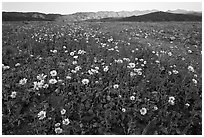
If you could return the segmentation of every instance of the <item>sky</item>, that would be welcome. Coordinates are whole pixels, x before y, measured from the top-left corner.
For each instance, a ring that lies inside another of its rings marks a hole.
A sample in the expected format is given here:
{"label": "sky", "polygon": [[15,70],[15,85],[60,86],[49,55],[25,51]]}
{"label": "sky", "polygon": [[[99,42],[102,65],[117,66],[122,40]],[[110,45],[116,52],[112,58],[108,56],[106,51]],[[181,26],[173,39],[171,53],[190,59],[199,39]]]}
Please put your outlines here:
{"label": "sky", "polygon": [[156,9],[162,11],[172,10],[179,9],[189,10],[198,11],[202,11],[202,3],[200,2],[3,2],[2,5],[2,11],[6,11],[11,12],[11,11],[24,12],[35,12],[50,13],[67,14],[71,14],[77,12],[88,12],[107,11],[123,11],[144,10],[149,10]]}

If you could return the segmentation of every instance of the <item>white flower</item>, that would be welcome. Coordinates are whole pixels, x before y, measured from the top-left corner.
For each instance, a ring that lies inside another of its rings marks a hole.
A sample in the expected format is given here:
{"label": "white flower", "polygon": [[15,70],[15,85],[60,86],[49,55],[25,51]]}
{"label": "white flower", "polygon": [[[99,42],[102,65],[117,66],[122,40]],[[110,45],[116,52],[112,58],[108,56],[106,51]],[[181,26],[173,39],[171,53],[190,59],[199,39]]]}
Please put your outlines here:
{"label": "white flower", "polygon": [[47,76],[48,75],[40,74],[37,76],[38,81],[39,80],[44,80]]}
{"label": "white flower", "polygon": [[130,72],[130,76],[132,77],[136,75],[136,73],[132,72]]}
{"label": "white flower", "polygon": [[55,76],[57,75],[57,71],[56,70],[52,70],[51,72],[50,70],[50,75],[54,77]]}
{"label": "white flower", "polygon": [[116,84],[112,86],[114,87],[112,88],[116,89],[120,86],[117,84]]}
{"label": "white flower", "polygon": [[70,120],[67,118],[65,119],[63,119],[62,123],[65,125],[69,125],[70,124]]}
{"label": "white flower", "polygon": [[122,112],[126,112],[126,109],[124,108],[122,108]]}
{"label": "white flower", "polygon": [[62,108],[61,113],[63,116],[66,112],[66,110],[64,109],[63,110]]}
{"label": "white flower", "polygon": [[192,72],[195,72],[194,68],[192,66],[188,66],[188,70]]}
{"label": "white flower", "polygon": [[57,123],[56,122],[55,127],[59,127],[61,124],[62,123]]}
{"label": "white flower", "polygon": [[135,96],[131,96],[130,99],[131,100],[135,100]]}
{"label": "white flower", "polygon": [[34,89],[39,90],[39,88],[42,88],[44,84],[44,80],[39,81],[41,82],[34,82]]}
{"label": "white flower", "polygon": [[188,107],[191,105],[188,103],[184,104]]}
{"label": "white flower", "polygon": [[147,113],[147,109],[145,108],[144,108],[140,109],[140,111],[141,115],[145,115]]}
{"label": "white flower", "polygon": [[66,79],[71,79],[71,76],[67,75],[69,76],[66,76]]}
{"label": "white flower", "polygon": [[193,83],[197,84],[197,80],[196,79],[192,79]]}
{"label": "white flower", "polygon": [[54,50],[51,52],[56,53],[57,53],[57,50]]}
{"label": "white flower", "polygon": [[72,73],[76,73],[78,71],[74,70],[71,70]]}
{"label": "white flower", "polygon": [[3,70],[10,69],[10,66],[4,66],[3,64],[2,68],[3,66]]}
{"label": "white flower", "polygon": [[43,88],[47,89],[49,86],[48,84],[44,84],[43,87]]}
{"label": "white flower", "polygon": [[88,70],[88,73],[91,75],[95,74],[90,70]]}
{"label": "white flower", "polygon": [[156,106],[154,106],[154,110],[158,110],[158,107]]}
{"label": "white flower", "polygon": [[105,73],[106,72],[109,70],[109,67],[107,66],[103,69]]}
{"label": "white flower", "polygon": [[192,50],[188,50],[188,53],[192,53]]}
{"label": "white flower", "polygon": [[57,134],[61,134],[63,130],[59,127],[57,127],[56,129],[55,127],[55,131]]}
{"label": "white flower", "polygon": [[24,78],[20,80],[19,83],[21,85],[23,85],[27,83],[27,79],[25,78]]}
{"label": "white flower", "polygon": [[172,53],[170,52],[167,54],[170,56],[172,56]]}
{"label": "white flower", "polygon": [[86,85],[89,83],[89,80],[87,79],[83,79],[82,82],[85,86]]}
{"label": "white flower", "polygon": [[180,73],[176,70],[171,71],[175,74],[176,74]]}
{"label": "white flower", "polygon": [[128,69],[129,68],[134,68],[135,67],[135,63],[129,63]]}
{"label": "white flower", "polygon": [[15,91],[13,91],[10,96],[12,97],[10,98],[16,98],[17,92]]}
{"label": "white flower", "polygon": [[175,102],[175,98],[172,96],[170,96],[168,102],[172,105],[176,104],[175,103],[174,100]]}
{"label": "white flower", "polygon": [[16,63],[15,65],[16,67],[21,65],[19,64],[21,63]]}
{"label": "white flower", "polygon": [[145,64],[147,64],[147,61],[142,62]]}
{"label": "white flower", "polygon": [[57,82],[57,80],[55,79],[50,79],[49,82],[51,84],[56,84]]}
{"label": "white flower", "polygon": [[142,75],[142,72],[140,71],[139,70],[138,75]]}
{"label": "white flower", "polygon": [[45,118],[46,116],[46,111],[40,111],[38,114],[39,120],[41,120]]}
{"label": "white flower", "polygon": [[74,56],[74,52],[70,52],[70,55],[73,56]]}
{"label": "white flower", "polygon": [[72,57],[75,59],[76,59],[79,57],[77,56]]}
{"label": "white flower", "polygon": [[77,64],[77,61],[73,61],[72,64],[75,65]]}
{"label": "white flower", "polygon": [[99,70],[99,67],[96,66],[95,69],[98,70]]}

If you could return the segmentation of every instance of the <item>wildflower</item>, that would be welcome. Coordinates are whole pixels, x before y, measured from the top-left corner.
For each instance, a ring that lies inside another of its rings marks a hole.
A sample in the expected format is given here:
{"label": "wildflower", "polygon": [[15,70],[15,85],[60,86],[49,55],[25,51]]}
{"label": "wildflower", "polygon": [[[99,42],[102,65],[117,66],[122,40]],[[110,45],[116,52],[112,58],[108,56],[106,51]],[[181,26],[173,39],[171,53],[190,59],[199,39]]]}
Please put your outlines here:
{"label": "wildflower", "polygon": [[38,81],[39,80],[44,80],[47,76],[48,75],[40,74],[37,76]]}
{"label": "wildflower", "polygon": [[89,83],[89,80],[87,79],[83,79],[82,82],[85,86],[86,85]]}
{"label": "wildflower", "polygon": [[61,124],[62,123],[57,123],[56,122],[55,127],[59,127]]}
{"label": "wildflower", "polygon": [[170,52],[167,54],[170,56],[172,56],[172,53]]}
{"label": "wildflower", "polygon": [[9,69],[11,67],[9,66],[4,66],[4,64],[2,64],[3,70]]}
{"label": "wildflower", "polygon": [[176,70],[171,71],[175,74],[176,74],[180,73]]}
{"label": "wildflower", "polygon": [[191,105],[188,103],[184,104],[188,107]]}
{"label": "wildflower", "polygon": [[53,53],[57,53],[57,50],[53,50]]}
{"label": "wildflower", "polygon": [[50,79],[49,82],[51,84],[56,84],[57,82],[57,80],[55,79]]}
{"label": "wildflower", "polygon": [[116,84],[112,86],[114,87],[112,88],[116,89],[120,86],[117,84]]}
{"label": "wildflower", "polygon": [[67,118],[65,119],[61,122],[65,125],[69,125],[70,124],[70,120]]}
{"label": "wildflower", "polygon": [[140,71],[139,70],[138,75],[142,75],[142,72]]}
{"label": "wildflower", "polygon": [[15,91],[13,91],[10,96],[12,97],[10,98],[16,98],[17,92]]}
{"label": "wildflower", "polygon": [[141,110],[140,108],[140,112],[143,116],[144,115],[147,113],[147,109],[146,108],[142,108]]}
{"label": "wildflower", "polygon": [[53,77],[57,75],[57,74],[56,70],[52,70],[50,73],[51,77],[52,75]]}
{"label": "wildflower", "polygon": [[175,103],[174,100],[175,102],[175,98],[172,96],[170,96],[168,102],[172,105],[176,104]]}
{"label": "wildflower", "polygon": [[188,50],[188,53],[192,53],[192,50]]}
{"label": "wildflower", "polygon": [[158,110],[158,107],[156,106],[154,106],[154,110]]}
{"label": "wildflower", "polygon": [[44,84],[43,87],[43,88],[47,89],[49,86],[48,84]]}
{"label": "wildflower", "polygon": [[134,68],[135,67],[135,63],[129,63],[128,69],[129,68]]}
{"label": "wildflower", "polygon": [[122,112],[126,112],[126,109],[124,108],[122,108]]}
{"label": "wildflower", "polygon": [[131,100],[135,100],[135,96],[131,96],[130,99]]}
{"label": "wildflower", "polygon": [[99,70],[99,67],[96,66],[95,69],[98,70]]}
{"label": "wildflower", "polygon": [[168,74],[171,75],[173,73],[170,71],[168,71]]}
{"label": "wildflower", "polygon": [[136,73],[132,72],[130,72],[130,76],[132,77],[136,75]]}
{"label": "wildflower", "polygon": [[77,59],[79,57],[77,56],[73,56],[74,59]]}
{"label": "wildflower", "polygon": [[24,78],[20,80],[19,83],[21,85],[23,85],[27,83],[27,79],[25,78]]}
{"label": "wildflower", "polygon": [[78,71],[74,70],[71,70],[72,73],[76,73]]}
{"label": "wildflower", "polygon": [[188,70],[192,72],[195,72],[194,68],[192,66],[188,66]]}
{"label": "wildflower", "polygon": [[103,70],[105,71],[103,72],[107,72],[109,69],[107,65]]}
{"label": "wildflower", "polygon": [[77,61],[73,61],[72,64],[75,65],[77,64]]}
{"label": "wildflower", "polygon": [[192,79],[193,83],[197,84],[197,80],[196,79]]}
{"label": "wildflower", "polygon": [[45,118],[46,116],[46,111],[40,111],[38,114],[39,120],[41,120]]}
{"label": "wildflower", "polygon": [[139,59],[139,61],[143,62],[145,60],[143,59]]}
{"label": "wildflower", "polygon": [[69,76],[66,76],[66,79],[71,79],[71,76],[67,75]]}
{"label": "wildflower", "polygon": [[73,56],[74,56],[74,52],[70,52],[70,55]]}
{"label": "wildflower", "polygon": [[55,131],[57,134],[61,134],[63,130],[59,127],[57,127],[56,129],[55,127]]}
{"label": "wildflower", "polygon": [[160,63],[160,61],[158,60],[154,61],[157,63]]}
{"label": "wildflower", "polygon": [[62,108],[61,113],[63,116],[66,112],[66,110],[64,109],[63,110]]}
{"label": "wildflower", "polygon": [[147,64],[147,61],[142,62],[145,64]]}
{"label": "wildflower", "polygon": [[19,64],[21,63],[16,63],[15,65],[16,67],[21,65]]}
{"label": "wildflower", "polygon": [[42,88],[44,84],[44,80],[39,81],[41,82],[34,82],[34,89],[39,90],[39,88]]}

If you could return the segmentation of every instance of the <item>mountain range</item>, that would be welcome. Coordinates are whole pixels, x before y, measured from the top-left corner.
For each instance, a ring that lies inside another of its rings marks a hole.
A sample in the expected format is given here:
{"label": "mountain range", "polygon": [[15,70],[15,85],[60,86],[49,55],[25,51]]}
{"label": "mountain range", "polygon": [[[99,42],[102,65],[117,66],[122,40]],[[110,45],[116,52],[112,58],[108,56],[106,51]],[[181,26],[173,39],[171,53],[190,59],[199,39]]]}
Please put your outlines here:
{"label": "mountain range", "polygon": [[[36,12],[2,12],[2,21],[61,21],[65,22],[86,21],[143,21],[165,21],[201,21],[202,19],[202,12],[188,11],[179,9],[175,10],[169,10],[165,12],[163,12],[153,9],[155,10],[146,10],[142,11],[138,10],[132,11],[122,11],[118,12],[110,11],[87,12],[79,12],[71,14],[64,15],[58,14],[47,14]],[[179,19],[176,18],[180,17],[179,18]]]}

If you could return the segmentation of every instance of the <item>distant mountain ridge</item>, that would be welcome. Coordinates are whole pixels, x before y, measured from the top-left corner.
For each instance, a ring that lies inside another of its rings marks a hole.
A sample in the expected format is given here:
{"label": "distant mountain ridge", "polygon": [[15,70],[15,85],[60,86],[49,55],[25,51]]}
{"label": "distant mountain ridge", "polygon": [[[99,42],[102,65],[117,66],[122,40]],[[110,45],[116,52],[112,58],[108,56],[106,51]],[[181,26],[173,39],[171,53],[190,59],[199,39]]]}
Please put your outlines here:
{"label": "distant mountain ridge", "polygon": [[148,10],[142,11],[137,10],[133,11],[119,11],[121,12],[107,11],[91,12],[80,12],[72,14],[62,16],[58,18],[58,20],[69,21],[81,21],[90,19],[94,19],[111,18],[117,18],[124,17],[135,16],[147,14],[149,13],[159,11],[157,10]]}
{"label": "distant mountain ridge", "polygon": [[63,15],[57,14],[47,14],[36,12],[2,12],[2,21],[53,21],[59,17]]}
{"label": "distant mountain ridge", "polygon": [[179,14],[164,12],[158,11],[160,12],[155,12],[147,14],[136,16],[127,17],[123,18],[105,18],[98,20],[88,20],[86,21],[95,22],[99,22],[97,21],[104,22],[153,22],[170,21],[202,21],[202,16],[193,15],[189,14]]}
{"label": "distant mountain ridge", "polygon": [[[129,18],[134,18],[134,16],[138,16],[159,12],[159,11],[154,9],[152,10],[146,10],[142,11],[138,10],[132,11],[121,11],[117,12],[111,11],[107,11],[89,12],[79,12],[71,14],[64,15],[58,14],[47,14],[36,12],[2,12],[2,21],[60,21],[67,22],[91,20],[108,20],[106,19],[112,20],[112,18],[117,19],[119,19],[124,20],[121,18],[126,18],[131,17]],[[189,11],[178,9],[176,10],[169,10],[165,13],[169,12],[167,13],[178,14],[176,13],[182,14],[186,14],[190,15],[201,16],[202,18],[202,12]]]}

